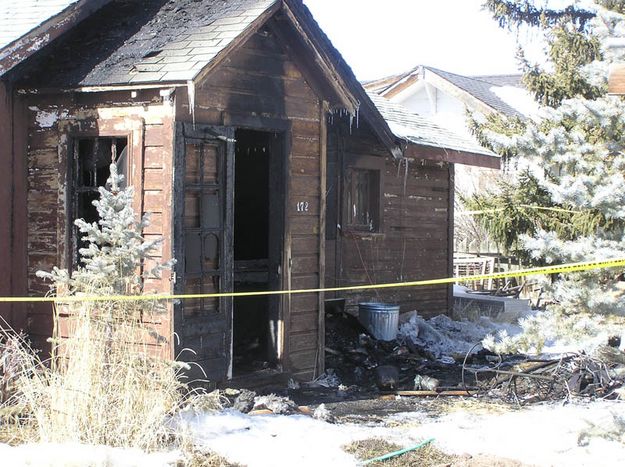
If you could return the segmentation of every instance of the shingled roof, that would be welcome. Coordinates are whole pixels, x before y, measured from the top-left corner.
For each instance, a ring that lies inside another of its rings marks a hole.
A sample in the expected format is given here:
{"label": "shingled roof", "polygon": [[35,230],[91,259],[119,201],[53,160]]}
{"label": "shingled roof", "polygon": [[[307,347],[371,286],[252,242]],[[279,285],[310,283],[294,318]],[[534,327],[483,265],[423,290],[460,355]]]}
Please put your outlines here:
{"label": "shingled roof", "polygon": [[55,16],[79,0],[19,0],[19,2],[5,0],[0,3],[0,50],[25,35],[46,21]]}
{"label": "shingled roof", "polygon": [[[255,21],[279,2],[275,0],[113,0],[73,30],[57,49],[38,65],[27,82],[34,86],[57,87],[100,86],[133,83],[153,83],[192,80],[220,52]],[[45,69],[45,77],[40,75],[36,69]]]}
{"label": "shingled roof", "polygon": [[489,108],[508,117],[524,117],[523,113],[505,102],[494,92],[493,88],[512,87],[521,89],[523,86],[521,81],[522,75],[518,74],[466,76],[441,70],[433,67],[420,65],[406,72],[363,83],[365,88],[377,94],[384,95],[395,92],[405,86],[418,81],[428,72],[432,73],[443,79],[458,89],[478,100]]}
{"label": "shingled roof", "polygon": [[[314,59],[317,65],[323,67],[329,81],[336,87],[340,101],[335,104],[352,112],[359,111],[367,119],[380,139],[396,157],[401,157],[401,147],[409,143],[485,155],[484,149],[406,111],[387,106],[374,96],[375,104],[358,81],[350,68],[300,0],[111,0],[108,4],[93,13],[69,32],[53,47],[26,70],[19,84],[26,89],[72,89],[92,87],[98,89],[109,86],[188,83],[197,79],[207,68],[226,56],[246,34],[251,33],[279,11],[283,11],[306,37],[305,41],[317,54]],[[410,130],[400,132],[399,127]]]}
{"label": "shingled roof", "polygon": [[38,53],[81,21],[111,0],[22,0],[18,1],[4,0],[0,2],[0,76],[4,75],[25,62],[31,57]]}
{"label": "shingled roof", "polygon": [[419,145],[470,153],[494,157],[498,157],[491,151],[481,146],[475,141],[436,124],[428,118],[413,113],[402,105],[390,101],[374,93],[369,93],[369,96],[389,125],[395,136],[408,142]]}
{"label": "shingled roof", "polygon": [[[431,67],[422,67],[445,79],[461,89],[467,92],[487,105],[497,111],[507,116],[524,116],[519,111],[503,101],[492,90],[493,86],[519,86],[521,76],[507,75],[497,78],[493,76],[480,76],[472,77],[455,74]],[[509,84],[514,81],[517,84]]]}

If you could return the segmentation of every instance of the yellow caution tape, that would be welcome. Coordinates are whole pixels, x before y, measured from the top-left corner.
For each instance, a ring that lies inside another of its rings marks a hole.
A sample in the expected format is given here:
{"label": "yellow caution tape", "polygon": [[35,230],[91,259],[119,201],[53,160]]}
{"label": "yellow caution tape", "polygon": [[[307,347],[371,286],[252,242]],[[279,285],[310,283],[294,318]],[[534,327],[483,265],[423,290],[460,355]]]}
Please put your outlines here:
{"label": "yellow caution tape", "polygon": [[56,297],[52,296],[44,297],[0,297],[0,303],[5,302],[15,303],[20,302],[52,302],[63,303],[86,302],[115,301],[142,301],[181,300],[226,297],[241,297],[279,295],[291,295],[309,293],[334,292],[424,286],[450,284],[457,282],[476,281],[490,279],[498,279],[536,275],[547,275],[559,273],[567,273],[625,266],[625,258],[618,258],[609,260],[572,263],[510,271],[476,275],[394,283],[385,283],[381,284],[323,288],[270,291],[213,293],[209,294],[164,294],[142,295],[78,296]]}

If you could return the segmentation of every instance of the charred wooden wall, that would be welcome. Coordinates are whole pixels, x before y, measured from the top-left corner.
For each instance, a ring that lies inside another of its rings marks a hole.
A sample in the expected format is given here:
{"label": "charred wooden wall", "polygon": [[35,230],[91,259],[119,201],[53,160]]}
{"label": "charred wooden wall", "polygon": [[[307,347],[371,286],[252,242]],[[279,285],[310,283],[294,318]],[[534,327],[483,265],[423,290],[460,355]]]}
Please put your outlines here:
{"label": "charred wooden wall", "polygon": [[[13,152],[12,129],[13,122],[11,93],[5,83],[0,80],[0,190],[0,203],[3,207],[2,217],[0,223],[0,296],[10,296],[11,292],[12,235],[11,231],[13,212],[12,180],[13,176]],[[12,320],[11,306],[0,302],[0,316],[11,324]]]}
{"label": "charred wooden wall", "polygon": [[[450,247],[450,219],[453,207],[453,169],[451,164],[432,162],[424,159],[396,160],[377,142],[366,124],[352,122],[351,128],[341,118],[329,127],[328,148],[328,192],[337,194],[329,197],[329,208],[326,247],[326,286],[343,286],[410,281],[447,277],[450,273],[453,253]],[[384,160],[381,191],[383,199],[380,231],[368,233],[344,229],[344,178],[351,156],[374,156]],[[346,298],[346,308],[354,312],[358,303],[372,300],[399,304],[402,312],[417,310],[421,315],[430,316],[448,312],[451,306],[448,286],[429,286],[414,288],[383,289],[376,291],[337,293],[335,298]]]}
{"label": "charred wooden wall", "polygon": [[[171,203],[173,107],[162,100],[157,91],[140,92],[137,98],[131,98],[130,92],[42,95],[30,95],[26,100],[27,126],[24,130],[28,143],[24,158],[27,164],[27,250],[26,254],[28,293],[37,296],[45,294],[50,287],[35,275],[38,270],[49,270],[54,266],[67,268],[69,241],[68,200],[67,196],[72,180],[68,180],[68,167],[73,139],[81,137],[128,137],[130,168],[128,183],[135,188],[134,206],[137,213],[151,213],[151,225],[143,232],[147,239],[163,235],[164,241],[161,248],[148,262],[171,259]],[[36,346],[43,347],[52,330],[52,314],[50,304],[27,304],[22,312],[27,316],[26,327]],[[166,271],[161,278],[148,278],[145,282],[147,292],[171,292],[170,274]],[[161,334],[171,340],[171,319],[165,316],[160,324]],[[165,350],[171,356],[171,350]]]}
{"label": "charred wooden wall", "polygon": [[[325,212],[320,209],[321,198],[323,141],[320,135],[324,123],[322,117],[322,102],[309,83],[295,56],[285,45],[277,32],[278,25],[274,24],[262,29],[221,63],[195,90],[194,110],[190,108],[189,101],[184,93],[177,93],[177,119],[199,123],[269,131],[278,130],[286,124],[289,129],[286,134],[288,184],[287,182],[285,249],[284,287],[296,289],[319,287],[322,283],[320,273],[320,225]],[[320,367],[319,344],[319,294],[312,293],[293,296],[285,301],[283,312],[283,341],[279,352],[284,368],[300,378],[308,378]],[[297,209],[297,202],[308,202],[308,210],[299,213]],[[182,339],[194,338],[191,332]],[[193,349],[201,353],[203,349]]]}
{"label": "charred wooden wall", "polygon": [[[22,98],[14,94],[12,83],[0,81],[0,204],[3,208],[2,218],[0,222],[0,296],[23,296],[27,294],[26,275],[26,187],[26,168],[24,154],[26,150],[25,115]],[[0,304],[0,315],[15,329],[23,329],[26,321],[25,304]]]}

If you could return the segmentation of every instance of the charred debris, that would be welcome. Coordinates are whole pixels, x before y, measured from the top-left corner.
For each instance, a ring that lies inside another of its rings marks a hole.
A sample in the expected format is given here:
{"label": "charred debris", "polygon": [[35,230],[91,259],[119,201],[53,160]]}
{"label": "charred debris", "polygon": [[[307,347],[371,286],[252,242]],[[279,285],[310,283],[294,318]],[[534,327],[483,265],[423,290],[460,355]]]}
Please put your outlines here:
{"label": "charred debris", "polygon": [[620,338],[616,337],[592,353],[569,353],[553,358],[543,357],[539,358],[521,354],[509,355],[498,355],[482,348],[479,342],[468,353],[438,357],[425,346],[417,343],[410,337],[402,336],[390,341],[377,340],[369,334],[355,316],[342,311],[327,314],[326,325],[326,373],[307,386],[333,388],[343,398],[379,397],[390,399],[398,397],[472,396],[505,401],[521,405],[549,401],[564,401],[576,397],[616,399],[625,397],[625,353]]}
{"label": "charred debris", "polygon": [[302,414],[332,422],[340,411],[339,403],[361,400],[378,400],[383,404],[398,404],[398,409],[406,410],[406,402],[439,397],[474,397],[487,401],[526,405],[542,402],[565,402],[574,398],[596,398],[613,399],[625,397],[625,352],[619,348],[621,343],[619,338],[613,338],[607,345],[600,347],[592,354],[572,353],[553,358],[535,358],[525,355],[498,355],[476,346],[464,355],[437,357],[424,346],[417,344],[409,337],[400,336],[390,341],[375,340],[352,314],[341,311],[328,314],[326,322],[326,371],[310,383],[299,383],[290,379],[285,387],[269,386],[253,390],[226,388],[195,396],[190,400],[189,407],[194,410],[211,410],[234,409],[251,415],[276,414]]}

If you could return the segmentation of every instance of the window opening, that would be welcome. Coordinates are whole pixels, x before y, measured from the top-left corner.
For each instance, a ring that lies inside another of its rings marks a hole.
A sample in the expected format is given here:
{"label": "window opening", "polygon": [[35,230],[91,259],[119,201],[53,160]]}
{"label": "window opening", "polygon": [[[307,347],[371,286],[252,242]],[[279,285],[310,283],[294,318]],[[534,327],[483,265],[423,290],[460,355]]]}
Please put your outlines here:
{"label": "window opening", "polygon": [[366,169],[352,168],[348,170],[346,189],[347,207],[347,227],[356,230],[375,232],[379,230],[379,171]]}
{"label": "window opening", "polygon": [[[119,174],[124,175],[123,188],[126,184],[128,160],[127,162],[128,139],[119,137],[97,137],[93,138],[80,138],[75,141],[74,156],[74,202],[73,211],[74,219],[82,219],[89,223],[98,222],[99,216],[96,208],[92,203],[99,198],[99,188],[104,186],[110,175],[110,163],[116,163]],[[74,225],[74,260],[78,260],[78,253],[80,249],[86,247],[87,242],[82,239],[79,230]]]}

